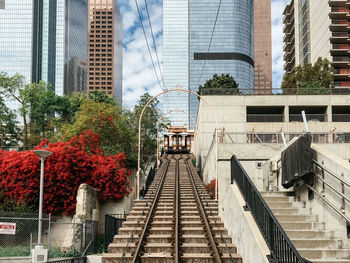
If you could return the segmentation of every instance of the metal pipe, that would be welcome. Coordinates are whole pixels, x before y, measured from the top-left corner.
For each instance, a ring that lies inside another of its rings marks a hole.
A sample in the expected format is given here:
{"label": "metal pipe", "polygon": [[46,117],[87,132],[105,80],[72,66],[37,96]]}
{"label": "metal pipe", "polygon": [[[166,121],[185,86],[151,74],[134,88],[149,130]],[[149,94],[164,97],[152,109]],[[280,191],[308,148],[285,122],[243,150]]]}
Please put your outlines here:
{"label": "metal pipe", "polygon": [[42,217],[43,197],[44,179],[44,166],[45,158],[43,157],[41,157],[41,162],[40,179],[40,185],[39,202],[39,214],[38,231],[38,245],[41,245],[42,224]]}
{"label": "metal pipe", "polygon": [[324,167],[315,160],[312,160],[314,164],[315,164],[323,170],[327,172],[327,173],[331,175],[340,181],[344,183],[344,185],[348,186],[349,188],[350,186],[350,184],[345,181],[333,172],[328,169]]}
{"label": "metal pipe", "polygon": [[331,207],[331,208],[348,222],[350,222],[350,218],[349,218],[346,216],[340,211],[331,203],[315,190],[314,188],[307,184],[305,184],[308,188],[314,192],[317,196],[321,198],[322,202],[323,201]]}
{"label": "metal pipe", "polygon": [[285,150],[287,147],[287,145],[285,135],[283,131],[280,133],[281,135],[284,147]]}
{"label": "metal pipe", "polygon": [[309,131],[309,129],[306,116],[305,111],[300,112],[302,113],[302,116],[305,128],[306,133],[310,132]]}

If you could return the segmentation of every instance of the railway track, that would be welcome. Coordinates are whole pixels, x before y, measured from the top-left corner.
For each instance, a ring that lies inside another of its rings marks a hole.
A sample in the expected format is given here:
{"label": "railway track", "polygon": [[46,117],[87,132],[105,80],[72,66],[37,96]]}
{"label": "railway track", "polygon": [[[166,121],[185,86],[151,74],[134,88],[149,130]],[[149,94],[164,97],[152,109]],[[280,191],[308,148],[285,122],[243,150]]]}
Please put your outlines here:
{"label": "railway track", "polygon": [[218,203],[210,198],[205,189],[190,160],[187,155],[173,155],[164,157],[162,166],[158,172],[144,200],[135,201],[133,209],[119,230],[119,234],[114,237],[114,242],[109,245],[107,253],[103,255],[102,263],[133,262],[160,263],[177,262],[192,263],[196,262],[211,263],[227,262],[234,263],[242,262],[241,256],[237,254],[236,248],[231,242],[223,223],[218,216]]}

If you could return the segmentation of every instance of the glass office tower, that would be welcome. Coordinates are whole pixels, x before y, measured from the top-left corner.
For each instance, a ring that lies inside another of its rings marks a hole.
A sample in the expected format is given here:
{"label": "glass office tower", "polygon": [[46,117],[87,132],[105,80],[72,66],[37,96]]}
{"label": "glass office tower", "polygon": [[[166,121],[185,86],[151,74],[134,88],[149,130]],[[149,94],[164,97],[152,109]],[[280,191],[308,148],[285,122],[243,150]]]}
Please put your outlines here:
{"label": "glass office tower", "polygon": [[[163,36],[164,40],[163,51],[164,77],[168,90],[178,84],[197,93],[198,86],[203,84],[215,74],[229,74],[233,76],[243,93],[254,93],[254,17],[253,0],[222,0],[217,22],[210,49],[208,49],[220,0],[164,0],[163,5]],[[194,128],[199,102],[197,96],[186,94],[171,94],[165,111],[180,109],[186,109],[189,113],[184,123],[190,123],[190,128]],[[172,114],[170,118],[172,122],[176,120]]]}
{"label": "glass office tower", "polygon": [[[188,47],[188,0],[163,0],[163,61],[164,81],[167,89],[173,89],[180,85],[184,89],[188,89],[189,66],[188,59],[189,50]],[[162,98],[164,113],[168,119],[172,121],[172,126],[182,126],[188,123],[188,94],[183,92],[172,92],[167,94],[167,96]]]}
{"label": "glass office tower", "polygon": [[87,80],[88,58],[88,0],[80,0],[68,1],[66,0],[65,11],[65,31],[64,46],[65,50],[64,55],[64,94],[70,94],[74,92],[87,92]]}
{"label": "glass office tower", "polygon": [[[31,74],[32,58],[31,60],[32,48],[33,14],[33,0],[2,0],[0,3],[0,72],[7,72],[10,76],[18,73],[24,76],[27,82],[31,82]],[[5,101],[11,109],[17,109],[19,106],[17,102],[13,100]]]}
{"label": "glass office tower", "polygon": [[[208,48],[220,0],[191,0],[190,4],[189,23],[190,27],[189,38],[189,56],[190,72],[189,76],[190,90],[197,92],[198,86],[203,84],[207,80],[212,78],[214,74],[229,74],[233,76],[238,84],[240,89],[245,93],[253,93],[254,89],[254,39],[253,0],[223,0],[220,9],[209,53]],[[191,117],[196,120],[199,101],[194,95],[189,96],[189,108]],[[196,124],[191,121],[189,127],[194,128]]]}

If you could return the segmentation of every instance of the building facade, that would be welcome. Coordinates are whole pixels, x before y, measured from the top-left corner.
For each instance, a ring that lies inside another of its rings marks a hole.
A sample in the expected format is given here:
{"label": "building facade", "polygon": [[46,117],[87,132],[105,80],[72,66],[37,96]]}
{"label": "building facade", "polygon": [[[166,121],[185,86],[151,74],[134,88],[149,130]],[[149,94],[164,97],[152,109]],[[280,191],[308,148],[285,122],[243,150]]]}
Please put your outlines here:
{"label": "building facade", "polygon": [[122,21],[117,0],[107,0],[103,1],[89,0],[89,22],[88,47],[88,92],[99,90],[111,96],[120,103],[122,103]]}
{"label": "building facade", "polygon": [[[163,3],[163,43],[164,41],[163,52],[164,73],[166,88],[174,88],[178,85],[186,89],[197,92],[198,86],[203,84],[215,74],[229,74],[233,76],[238,84],[241,91],[245,93],[254,93],[254,48],[253,17],[254,9],[252,0],[222,0],[218,17],[217,12],[220,1],[204,0],[178,0],[174,1],[166,0]],[[195,126],[194,120],[196,120],[199,100],[196,96],[187,94],[174,94],[168,96],[169,103],[164,102],[166,110],[173,110],[186,109],[191,117],[183,115],[184,124],[189,123],[190,129]],[[175,120],[171,114],[170,121]],[[216,25],[214,33],[212,28]]]}
{"label": "building facade", "polygon": [[254,66],[255,64],[254,70],[255,76],[254,89],[256,94],[272,94],[272,47],[271,24],[271,0],[254,0]]}
{"label": "building facade", "polygon": [[[188,0],[163,0],[163,63],[164,81],[167,89],[172,89],[180,86],[184,89],[188,90],[189,68],[189,64],[188,59],[189,55],[189,43],[188,34],[189,30],[188,25]],[[188,94],[183,92],[178,93],[168,93],[163,102],[163,109],[166,115],[172,122],[172,126],[183,126],[184,124],[188,124],[189,116],[188,117],[189,111]],[[178,111],[183,110],[184,112]]]}
{"label": "building facade", "polygon": [[[18,73],[24,76],[26,83],[44,81],[49,83],[56,94],[61,95],[76,92],[88,92],[88,39],[89,17],[88,0],[77,0],[73,1],[59,0],[52,1],[48,0],[0,0],[0,72],[5,72],[11,75]],[[122,94],[121,82],[122,62],[122,24],[118,7],[117,0],[113,1],[115,15],[111,21],[119,26],[113,26],[114,57],[119,57],[113,60],[114,65],[113,84],[115,91],[111,95],[121,102]],[[14,101],[9,100],[5,102],[13,109],[18,109],[19,105]],[[100,23],[110,23],[105,20]],[[111,1],[104,0],[105,4]]]}
{"label": "building facade", "polygon": [[350,59],[349,55],[350,51],[350,6],[348,1],[344,0],[292,0],[286,7],[284,11],[284,59],[285,63],[284,68],[287,73],[291,73],[295,66],[302,65],[306,63],[313,63],[320,57],[329,59],[336,71],[334,75],[335,83],[336,87],[350,87]]}
{"label": "building facade", "polygon": [[[24,76],[25,80],[29,82],[31,81],[32,73],[32,60],[31,53],[32,55],[33,25],[33,0],[20,0],[6,1],[2,0],[0,3],[0,72],[2,71],[7,72],[10,76],[19,73]],[[18,109],[18,104],[16,101],[8,100],[7,105],[12,109]]]}

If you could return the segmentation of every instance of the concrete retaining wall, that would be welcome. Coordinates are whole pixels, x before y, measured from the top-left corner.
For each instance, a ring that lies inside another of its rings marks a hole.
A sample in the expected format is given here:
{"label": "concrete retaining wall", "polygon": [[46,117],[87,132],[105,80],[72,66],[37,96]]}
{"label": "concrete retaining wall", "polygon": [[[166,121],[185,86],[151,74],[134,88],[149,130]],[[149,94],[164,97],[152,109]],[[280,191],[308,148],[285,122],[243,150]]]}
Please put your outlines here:
{"label": "concrete retaining wall", "polygon": [[270,252],[260,232],[251,213],[243,209],[245,202],[241,194],[237,185],[233,184],[228,187],[223,201],[219,203],[219,213],[228,231],[228,233],[232,238],[232,243],[236,245],[238,252],[243,258],[245,263],[269,263],[267,256],[269,256]]}

